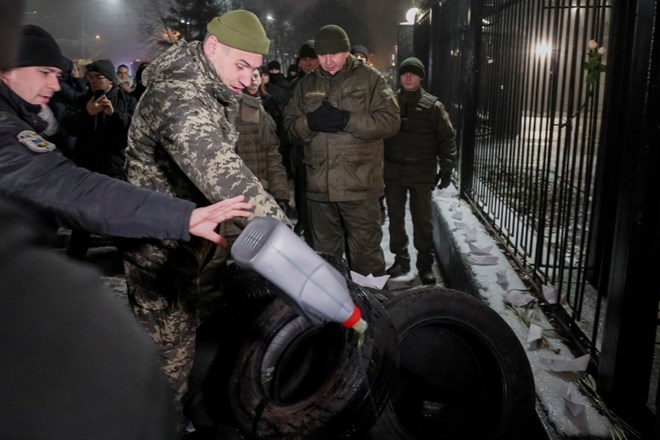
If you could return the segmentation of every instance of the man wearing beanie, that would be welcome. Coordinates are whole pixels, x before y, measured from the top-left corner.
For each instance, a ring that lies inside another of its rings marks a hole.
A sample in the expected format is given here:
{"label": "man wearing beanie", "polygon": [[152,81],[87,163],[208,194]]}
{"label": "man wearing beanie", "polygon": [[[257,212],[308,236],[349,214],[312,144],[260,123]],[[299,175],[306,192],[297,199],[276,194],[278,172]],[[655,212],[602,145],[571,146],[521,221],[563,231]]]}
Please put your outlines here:
{"label": "man wearing beanie", "polygon": [[[129,132],[126,166],[127,180],[133,184],[204,204],[242,195],[255,207],[251,217],[271,216],[289,224],[286,216],[275,201],[236,153],[237,131],[233,122],[238,110],[237,95],[251,84],[253,70],[261,65],[270,44],[263,27],[256,15],[246,10],[233,10],[209,21],[204,41],[179,41],[151,63],[143,72],[143,81],[147,87],[135,112]],[[125,243],[122,250],[130,303],[135,314],[161,348],[165,370],[179,402],[186,392],[188,377],[193,360],[197,322],[196,301],[198,276],[214,247],[199,239],[186,243],[178,241],[135,241]]]}
{"label": "man wearing beanie", "polygon": [[[78,165],[93,171],[124,180],[124,167],[128,130],[137,102],[135,98],[126,93],[119,87],[113,63],[106,59],[100,59],[87,65],[87,78],[89,85],[87,92],[78,98],[67,110],[62,117],[61,124],[67,134],[76,138],[73,153],[73,159]],[[90,237],[89,232],[74,228],[71,233],[67,255],[84,261],[89,247]]]}
{"label": "man wearing beanie", "polygon": [[2,375],[0,386],[11,408],[12,417],[0,420],[0,430],[6,438],[96,439],[139,438],[158,440],[174,438],[172,395],[160,368],[159,357],[149,337],[102,286],[97,273],[49,250],[48,245],[52,240],[43,218],[70,227],[75,225],[96,233],[113,236],[189,239],[192,234],[218,242],[222,239],[214,231],[218,223],[232,218],[243,204],[231,203],[197,209],[191,202],[137,188],[124,182],[80,168],[61,154],[54,145],[39,134],[45,123],[37,114],[59,88],[61,52],[52,36],[39,26],[24,25],[16,59],[2,61],[0,72],[0,220],[0,276],[7,294],[2,305],[3,345]]}
{"label": "man wearing beanie", "polygon": [[410,256],[408,250],[409,243],[405,228],[405,208],[409,193],[410,210],[413,226],[413,243],[417,253],[416,265],[422,284],[435,284],[435,277],[432,270],[434,258],[432,216],[432,191],[436,185],[440,190],[449,186],[456,159],[455,134],[448,115],[439,99],[425,91],[421,86],[421,82],[425,75],[425,67],[419,59],[412,57],[404,60],[399,67],[400,88],[398,94],[401,111],[401,130],[394,136],[385,141],[385,193],[389,214],[390,251],[395,255],[395,262],[386,272],[392,277],[397,277],[410,272]]}
{"label": "man wearing beanie", "polygon": [[351,54],[355,56],[357,58],[365,63],[367,63],[369,56],[369,52],[367,48],[363,45],[354,45],[351,49]]}
{"label": "man wearing beanie", "polygon": [[305,41],[299,50],[298,59],[298,66],[301,71],[301,75],[308,74],[317,68],[318,64],[318,57],[314,49],[314,40],[310,39]]}
{"label": "man wearing beanie", "polygon": [[306,192],[310,225],[314,249],[347,259],[350,269],[365,276],[371,275],[378,276],[385,275],[384,255],[380,245],[382,237],[379,200],[383,193],[383,139],[393,135],[399,130],[400,120],[397,100],[393,91],[379,72],[350,55],[350,43],[346,32],[339,26],[331,24],[319,29],[314,38],[314,47],[319,59],[319,68],[301,78],[285,111],[284,126],[292,142],[303,144],[307,176]]}
{"label": "man wearing beanie", "polygon": [[[303,237],[307,244],[312,245],[312,240],[307,211],[307,202],[305,193],[306,189],[306,172],[303,160],[304,156],[302,143],[291,143],[291,158],[293,169],[294,193],[297,218],[296,224],[294,228],[294,232]],[[301,45],[298,55],[299,76],[291,82],[290,90],[293,91],[303,76],[312,72],[317,68],[319,63],[317,55],[314,49],[314,39],[308,39]]]}

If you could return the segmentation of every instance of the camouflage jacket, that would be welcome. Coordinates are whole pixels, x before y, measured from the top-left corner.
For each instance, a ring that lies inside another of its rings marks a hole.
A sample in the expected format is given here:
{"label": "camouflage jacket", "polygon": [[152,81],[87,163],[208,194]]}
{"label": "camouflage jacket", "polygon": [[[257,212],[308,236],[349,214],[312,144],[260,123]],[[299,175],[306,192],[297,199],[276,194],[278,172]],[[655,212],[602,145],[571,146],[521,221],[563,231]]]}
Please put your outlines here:
{"label": "camouflage jacket", "polygon": [[[135,185],[166,193],[204,205],[241,194],[254,206],[253,216],[272,216],[288,224],[288,220],[275,201],[236,153],[235,145],[238,133],[233,124],[238,104],[231,90],[220,81],[204,53],[201,42],[180,41],[156,59],[143,73],[143,81],[147,87],[135,111],[129,132],[128,147],[126,151],[126,179]],[[202,239],[194,238],[188,242],[143,240],[139,243],[124,243],[124,258],[143,269],[160,272],[169,271],[196,277],[213,244]]]}
{"label": "camouflage jacket", "polygon": [[[293,143],[304,145],[304,158],[307,174],[307,188],[306,195],[309,200],[336,202],[360,200],[381,196],[383,192],[383,139],[395,135],[400,129],[400,114],[396,95],[384,78],[377,70],[356,60],[350,55],[341,71],[331,75],[320,68],[298,80],[292,97],[284,112],[283,123],[288,136]],[[343,130],[336,133],[317,132],[309,129],[306,114],[318,108],[324,100],[336,107],[350,112],[349,122]]]}

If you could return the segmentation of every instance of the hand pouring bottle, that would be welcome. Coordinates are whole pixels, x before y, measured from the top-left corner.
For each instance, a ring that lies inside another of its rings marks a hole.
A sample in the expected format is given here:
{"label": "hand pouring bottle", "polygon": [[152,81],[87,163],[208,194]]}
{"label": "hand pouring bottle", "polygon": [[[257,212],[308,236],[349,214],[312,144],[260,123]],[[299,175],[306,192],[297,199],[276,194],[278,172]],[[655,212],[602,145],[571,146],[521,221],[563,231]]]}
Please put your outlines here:
{"label": "hand pouring bottle", "polygon": [[362,319],[360,310],[353,302],[345,280],[339,272],[313,250],[299,237],[281,222],[273,218],[261,217],[250,221],[232,246],[231,254],[236,264],[240,267],[254,270],[280,288],[296,305],[298,310],[313,323],[337,322],[362,334],[366,331],[367,323]]}

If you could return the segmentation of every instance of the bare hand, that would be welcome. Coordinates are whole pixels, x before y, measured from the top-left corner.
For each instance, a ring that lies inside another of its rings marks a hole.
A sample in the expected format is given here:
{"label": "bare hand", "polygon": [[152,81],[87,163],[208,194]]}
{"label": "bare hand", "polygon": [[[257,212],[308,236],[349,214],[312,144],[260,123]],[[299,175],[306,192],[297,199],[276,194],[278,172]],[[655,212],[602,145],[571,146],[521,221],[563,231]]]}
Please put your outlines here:
{"label": "bare hand", "polygon": [[101,102],[102,107],[103,105],[103,112],[108,116],[112,115],[114,112],[114,108],[110,100],[106,97],[105,96]]}
{"label": "bare hand", "polygon": [[86,105],[86,110],[89,114],[93,116],[104,111],[104,108],[102,104],[102,100],[104,99],[108,99],[103,95],[97,98],[92,97],[88,102]]}
{"label": "bare hand", "polygon": [[219,223],[239,217],[249,217],[253,206],[247,202],[243,202],[244,196],[240,195],[235,197],[221,201],[205,207],[194,209],[191,215],[189,226],[189,231],[191,235],[201,237],[220,245],[226,246],[226,240],[215,231]]}

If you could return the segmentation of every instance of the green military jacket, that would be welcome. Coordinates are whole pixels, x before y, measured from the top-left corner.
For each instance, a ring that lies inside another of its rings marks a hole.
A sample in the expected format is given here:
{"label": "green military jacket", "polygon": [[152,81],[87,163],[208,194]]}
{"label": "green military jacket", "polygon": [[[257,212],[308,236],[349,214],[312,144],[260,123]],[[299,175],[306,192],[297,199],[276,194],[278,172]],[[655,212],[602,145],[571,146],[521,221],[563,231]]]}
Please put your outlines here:
{"label": "green military jacket", "polygon": [[290,192],[288,179],[279,149],[279,141],[276,124],[261,104],[261,98],[244,94],[238,97],[240,102],[240,109],[235,122],[239,135],[236,145],[236,150],[238,154],[253,173],[259,179],[266,190],[271,193],[276,200],[290,200]]}
{"label": "green military jacket", "polygon": [[384,173],[386,183],[395,183],[402,186],[429,185],[433,187],[439,164],[441,170],[451,173],[455,165],[457,151],[455,143],[455,133],[447,113],[438,99],[421,88],[414,92],[407,92],[399,90],[398,95],[401,108],[401,129],[396,135],[385,140],[385,169]]}
{"label": "green military jacket", "polygon": [[[203,52],[201,43],[180,41],[160,56],[144,71],[143,80],[147,87],[133,116],[126,153],[126,168],[127,180],[135,185],[166,193],[204,205],[242,194],[254,207],[254,216],[272,216],[288,224],[288,220],[273,198],[264,188],[238,155],[235,146],[239,134],[233,124],[238,107],[236,98],[229,88],[220,81]],[[125,259],[146,270],[196,276],[213,245],[204,239],[193,238],[188,242],[160,240],[145,240],[123,244]]]}
{"label": "green military jacket", "polygon": [[[381,196],[383,192],[383,139],[393,135],[399,130],[400,118],[396,95],[379,72],[349,56],[344,67],[333,76],[319,68],[301,78],[294,89],[292,97],[284,112],[283,125],[292,143],[304,145],[304,158],[307,174],[307,188],[306,195],[309,200],[336,202],[361,200]],[[337,108],[350,112],[350,120],[344,129],[336,133],[330,133],[311,131],[307,123],[306,114],[318,108],[325,100]]]}

